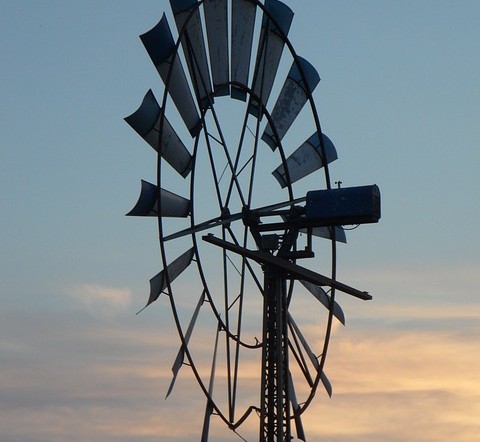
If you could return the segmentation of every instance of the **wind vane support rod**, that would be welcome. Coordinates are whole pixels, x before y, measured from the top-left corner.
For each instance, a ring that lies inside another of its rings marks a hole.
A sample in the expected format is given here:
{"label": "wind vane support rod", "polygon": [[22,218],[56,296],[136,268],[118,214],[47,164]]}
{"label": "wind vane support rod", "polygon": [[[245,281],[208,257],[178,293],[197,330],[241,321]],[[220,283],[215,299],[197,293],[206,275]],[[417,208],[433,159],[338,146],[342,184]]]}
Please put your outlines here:
{"label": "wind vane support rod", "polygon": [[218,238],[213,235],[208,235],[201,237],[204,241],[238,254],[254,260],[262,264],[267,264],[276,266],[286,271],[293,279],[305,280],[317,285],[330,287],[363,300],[371,300],[372,296],[367,292],[359,290],[338,281],[315,272],[286,260],[273,255],[267,252],[250,250]]}

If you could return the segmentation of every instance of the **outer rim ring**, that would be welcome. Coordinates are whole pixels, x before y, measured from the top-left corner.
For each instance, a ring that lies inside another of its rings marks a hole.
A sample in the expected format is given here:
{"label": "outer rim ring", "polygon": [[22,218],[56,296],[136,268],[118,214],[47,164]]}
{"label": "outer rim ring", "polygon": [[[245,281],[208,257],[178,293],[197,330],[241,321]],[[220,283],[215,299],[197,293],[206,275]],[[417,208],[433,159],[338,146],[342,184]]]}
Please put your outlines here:
{"label": "outer rim ring", "polygon": [[[197,381],[204,394],[214,410],[231,429],[237,429],[253,410],[257,410],[256,406],[250,406],[241,418],[233,423],[223,414],[211,396],[197,369],[192,355],[189,350],[176,308],[170,279],[167,272],[165,272],[167,288],[166,290],[169,297],[176,327],[187,358]],[[319,368],[309,395],[305,402],[300,406],[298,414],[302,414],[307,408],[315,395],[325,363],[327,354],[333,321],[333,307],[335,299],[335,288],[332,288],[330,294],[330,307],[328,311],[328,316],[322,353],[319,357]],[[171,66],[169,70],[162,101],[160,119],[159,137],[161,141],[169,93],[169,83],[172,72],[173,62],[178,55],[181,39],[185,35],[187,25],[194,14],[206,0],[199,0],[191,12],[177,38]],[[283,32],[275,19],[259,0],[250,0],[275,24],[297,67],[304,82],[308,86],[305,74],[296,52],[291,42]],[[159,239],[161,256],[164,269],[168,266],[167,255],[163,241],[164,236],[162,217],[158,216]],[[335,229],[332,229],[331,248],[331,279],[336,280],[336,246]],[[208,284],[204,275],[198,251],[198,246],[195,234],[192,234],[192,240],[200,276],[204,285],[204,290],[208,292]],[[322,133],[318,114],[311,91],[307,94],[317,133]],[[157,187],[159,193],[161,186],[161,173],[162,159],[159,151],[157,158]],[[325,182],[327,189],[331,189],[331,184],[328,164],[324,163]],[[204,129],[202,122],[202,129],[195,139],[193,156],[195,160],[199,139]],[[195,168],[193,164],[190,193],[193,198]],[[283,147],[279,141],[278,146],[283,164],[285,164],[285,157]],[[213,313],[217,320],[221,322],[221,317],[212,301]],[[326,158],[323,140],[319,137],[320,145],[323,157]],[[192,228],[194,224],[194,211],[192,198],[192,212],[190,216]],[[264,103],[260,103],[267,118],[271,120]],[[293,199],[293,193],[289,179],[288,184],[290,199]],[[247,87],[241,85],[251,97],[254,93]],[[228,331],[229,335],[233,338],[232,332]],[[294,290],[292,284],[289,290]],[[204,111],[201,118],[203,122]],[[295,418],[293,412],[291,418]],[[276,133],[273,123],[272,127]],[[230,81],[230,85],[234,83]]]}

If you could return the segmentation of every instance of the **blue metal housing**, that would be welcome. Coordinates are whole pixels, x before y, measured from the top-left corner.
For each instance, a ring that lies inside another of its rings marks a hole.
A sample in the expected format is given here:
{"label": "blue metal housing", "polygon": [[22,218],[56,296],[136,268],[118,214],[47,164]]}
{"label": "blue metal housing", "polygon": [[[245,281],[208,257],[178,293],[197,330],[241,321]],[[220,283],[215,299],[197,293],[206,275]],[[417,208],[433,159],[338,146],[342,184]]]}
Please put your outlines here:
{"label": "blue metal housing", "polygon": [[380,199],[380,191],[377,185],[364,186],[313,191],[308,192],[306,196],[306,205],[305,216],[316,225],[349,225],[371,223],[377,223],[381,216]]}

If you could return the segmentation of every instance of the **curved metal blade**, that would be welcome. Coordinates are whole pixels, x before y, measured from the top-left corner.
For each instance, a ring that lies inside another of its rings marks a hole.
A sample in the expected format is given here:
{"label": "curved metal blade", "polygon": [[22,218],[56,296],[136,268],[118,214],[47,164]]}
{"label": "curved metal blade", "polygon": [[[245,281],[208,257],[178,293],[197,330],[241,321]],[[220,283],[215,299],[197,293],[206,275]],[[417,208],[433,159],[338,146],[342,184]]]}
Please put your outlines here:
{"label": "curved metal blade", "polygon": [[[335,241],[343,243],[347,243],[345,231],[341,226],[335,226],[333,227],[316,227],[312,228],[312,235],[323,238],[329,239],[333,239],[332,232],[331,228],[335,228]],[[307,233],[307,229],[300,229],[300,232]]]}
{"label": "curved metal blade", "polygon": [[208,64],[203,32],[197,0],[170,0],[170,4],[172,9],[179,34],[185,26],[185,32],[182,36],[181,41],[191,79],[202,109],[208,108],[212,95],[212,90]]}
{"label": "curved metal blade", "polygon": [[[289,180],[291,184],[299,180],[313,172],[323,167],[325,163],[322,157],[320,139],[317,131],[308,139],[292,154],[287,158],[286,162],[289,174]],[[323,142],[325,146],[326,154],[326,163],[329,164],[338,158],[336,150],[330,139],[324,134],[322,134]],[[283,163],[272,173],[283,189],[287,186],[288,179]]]}
{"label": "curved metal blade", "polygon": [[162,134],[162,140],[160,144],[159,136],[161,109],[152,91],[150,89],[145,96],[139,108],[132,114],[124,119],[154,150],[159,151],[161,155],[179,174],[185,178],[190,172],[192,167],[191,163],[192,157],[183,143],[165,116]]}
{"label": "curved metal blade", "polygon": [[329,397],[332,397],[333,391],[332,386],[325,373],[322,371],[321,375],[320,373],[320,378],[326,390]]}
{"label": "curved metal blade", "polygon": [[250,67],[250,63],[254,30],[256,10],[256,4],[248,0],[232,0],[232,14],[231,49],[232,53],[231,58],[231,77],[233,83],[231,89],[231,97],[239,100],[246,101],[246,92],[239,85],[247,87]]}
{"label": "curved metal blade", "polygon": [[[305,350],[316,370],[319,372],[320,366],[317,358],[314,354],[303,335],[300,330],[298,326],[293,319],[290,313],[288,313],[288,320],[292,326],[297,336],[304,347]],[[332,396],[332,386],[324,372],[322,371],[320,374],[320,378],[327,392],[330,397]]]}
{"label": "curved metal blade", "polygon": [[[320,81],[319,75],[315,69],[309,62],[298,56],[300,66],[294,61],[277,100],[271,115],[277,134],[279,141],[281,141],[307,101],[309,96]],[[270,122],[265,129],[262,138],[274,151],[277,147],[277,143]],[[303,81],[300,69],[302,70],[306,78],[306,82]]]}
{"label": "curved metal blade", "polygon": [[214,96],[220,96],[229,95],[230,89],[228,84],[229,80],[228,25],[227,0],[206,0],[203,5],[204,9],[210,60],[210,65],[212,74],[214,90]]}
{"label": "curved metal blade", "polygon": [[310,360],[317,371],[319,370],[320,366],[317,358],[311,349],[308,343],[303,335],[300,330],[298,326],[293,319],[293,318],[290,313],[287,313],[289,322],[292,326],[295,333],[299,339],[303,346]]}
{"label": "curved metal blade", "polygon": [[300,408],[297,400],[294,387],[293,380],[290,370],[288,372],[288,381],[287,386],[289,393],[290,400],[293,408],[295,425],[296,426],[297,438],[305,442],[306,438],[303,427],[301,416],[298,412]]}
{"label": "curved metal blade", "polygon": [[[216,362],[218,346],[219,335],[220,329],[220,324],[217,328],[217,330],[214,347],[214,352],[212,362],[210,378],[208,392],[209,396],[212,397],[214,384],[216,366]],[[207,402],[204,419],[201,442],[208,442],[208,436],[210,423],[210,419],[213,409],[210,399],[207,399]]]}
{"label": "curved metal blade", "polygon": [[[185,74],[180,58],[176,55],[174,62],[175,43],[165,13],[159,23],[149,31],[141,35],[140,37],[159,74],[169,91],[169,93],[185,124],[193,137],[197,136],[201,128],[201,123]],[[169,79],[169,71],[173,60],[172,72]]]}
{"label": "curved metal blade", "polygon": [[[169,398],[168,397],[173,389],[178,373],[180,369],[183,364],[185,351],[185,347],[182,345],[180,348],[172,367],[173,378],[171,382],[165,398]],[[191,319],[184,338],[187,346],[191,337],[200,309],[204,299],[204,292],[202,292]]]}
{"label": "curved metal blade", "polygon": [[157,186],[142,179],[141,184],[141,192],[138,200],[135,206],[126,216],[146,216],[179,217],[187,217],[190,211],[190,201],[174,193],[162,188],[160,190],[160,210],[159,210],[157,201],[158,193]]}
{"label": "curved metal blade", "polygon": [[[268,99],[270,95],[278,68],[285,43],[283,35],[288,34],[293,17],[293,11],[285,4],[277,0],[265,0],[265,9],[276,22],[278,27],[265,12],[263,17],[253,81],[252,88],[255,95],[259,97],[263,106],[266,106]],[[260,104],[256,99],[252,99],[248,109],[250,114],[259,117],[259,108]]]}
{"label": "curved metal blade", "polygon": [[[330,304],[331,300],[330,296],[319,286],[304,280],[299,280],[302,284],[318,301],[328,309],[330,308]],[[345,318],[344,313],[339,304],[335,300],[334,302],[333,311],[333,315],[345,326]]]}
{"label": "curved metal blade", "polygon": [[[194,248],[191,248],[167,266],[168,278],[169,282],[172,283],[190,264],[194,255]],[[148,302],[137,314],[142,311],[152,303],[157,300],[160,295],[167,287],[167,277],[166,279],[165,268],[150,280],[150,292]]]}

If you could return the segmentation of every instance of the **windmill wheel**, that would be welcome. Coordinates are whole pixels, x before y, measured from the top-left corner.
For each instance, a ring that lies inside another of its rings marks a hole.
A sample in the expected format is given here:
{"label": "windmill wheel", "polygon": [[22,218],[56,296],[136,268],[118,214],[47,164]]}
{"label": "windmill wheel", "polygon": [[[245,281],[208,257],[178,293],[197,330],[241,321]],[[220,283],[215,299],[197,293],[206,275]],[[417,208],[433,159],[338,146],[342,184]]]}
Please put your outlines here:
{"label": "windmill wheel", "polygon": [[[171,393],[181,368],[188,363],[207,399],[202,439],[207,441],[211,416],[221,419],[234,431],[257,413],[260,418],[260,440],[290,440],[290,423],[294,422],[298,439],[306,440],[300,417],[321,384],[331,396],[331,386],[323,370],[333,320],[344,322],[343,312],[334,299],[336,288],[359,297],[367,294],[337,285],[335,277],[336,241],[346,241],[342,227],[299,225],[296,221],[304,216],[305,184],[324,189],[331,189],[328,164],[337,158],[333,143],[322,133],[312,94],[320,79],[313,66],[297,54],[287,37],[293,17],[290,7],[276,0],[259,1],[243,0],[170,0],[179,38],[174,38],[165,14],[155,27],[140,37],[164,84],[163,97],[159,103],[150,89],[139,108],[125,120],[158,154],[156,184],[143,181],[139,201],[128,215],[157,217],[163,269],[150,282],[151,289],[147,307],[161,296],[168,296],[180,340],[180,348],[172,367],[173,377],[167,396]],[[296,299],[310,299],[324,329],[311,343],[302,329],[302,320],[295,317]],[[300,263],[330,276],[320,281],[299,276],[293,269]],[[278,293],[278,306],[266,301],[268,290]],[[265,323],[271,320],[272,309],[282,316],[267,329]],[[321,259],[313,258],[312,236]],[[259,393],[254,397],[247,395],[253,384]],[[206,346],[210,353],[210,363],[205,363]],[[282,352],[279,362],[271,359]]]}

